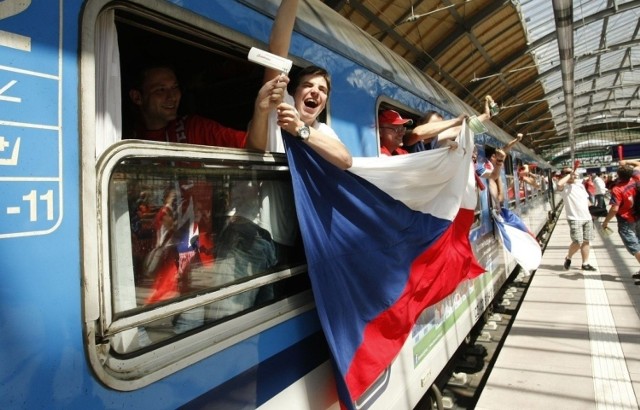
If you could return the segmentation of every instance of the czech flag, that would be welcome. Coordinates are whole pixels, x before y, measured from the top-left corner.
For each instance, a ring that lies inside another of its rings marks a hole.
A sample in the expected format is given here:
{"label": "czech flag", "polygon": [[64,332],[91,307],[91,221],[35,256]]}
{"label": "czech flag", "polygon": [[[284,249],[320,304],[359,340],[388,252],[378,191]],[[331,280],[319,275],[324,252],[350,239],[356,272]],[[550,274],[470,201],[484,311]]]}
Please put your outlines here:
{"label": "czech flag", "polygon": [[542,253],[540,246],[536,238],[533,234],[517,215],[506,208],[501,208],[500,217],[494,219],[502,240],[503,246],[507,252],[511,254],[519,265],[524,269],[529,272],[537,269],[541,263]]}
{"label": "czech flag", "polygon": [[353,167],[348,171],[338,169],[321,158],[303,142],[286,135],[287,153],[293,181],[295,200],[317,311],[335,363],[337,387],[342,407],[352,409],[355,402],[396,357],[420,314],[424,309],[451,294],[462,281],[479,275],[485,270],[476,261],[469,242],[469,231],[474,218],[476,194],[471,162],[474,135],[464,127],[455,150],[446,148],[393,157],[355,158]]}

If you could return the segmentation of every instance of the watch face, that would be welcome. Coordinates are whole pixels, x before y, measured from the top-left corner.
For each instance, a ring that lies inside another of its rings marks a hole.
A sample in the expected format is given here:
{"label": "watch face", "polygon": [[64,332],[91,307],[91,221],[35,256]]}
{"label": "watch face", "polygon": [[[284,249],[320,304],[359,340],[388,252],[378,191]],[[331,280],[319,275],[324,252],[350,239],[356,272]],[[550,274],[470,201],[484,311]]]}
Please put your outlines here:
{"label": "watch face", "polygon": [[303,126],[299,129],[298,134],[299,137],[304,140],[308,139],[310,135],[310,131],[309,127],[305,125],[306,126]]}

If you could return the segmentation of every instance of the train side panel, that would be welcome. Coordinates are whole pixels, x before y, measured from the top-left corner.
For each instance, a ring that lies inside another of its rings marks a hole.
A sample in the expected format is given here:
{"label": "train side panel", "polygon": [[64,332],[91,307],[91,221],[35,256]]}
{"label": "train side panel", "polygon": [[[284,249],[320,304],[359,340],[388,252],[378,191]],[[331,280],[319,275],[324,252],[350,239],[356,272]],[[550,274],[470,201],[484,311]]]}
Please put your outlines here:
{"label": "train side panel", "polygon": [[10,0],[2,2],[0,13],[0,132],[3,148],[0,152],[0,247],[3,284],[0,288],[0,350],[4,359],[0,369],[0,408],[15,408],[80,407],[96,384],[85,359],[83,343],[80,273],[79,170],[77,29],[76,25],[81,5],[77,2],[47,2]]}

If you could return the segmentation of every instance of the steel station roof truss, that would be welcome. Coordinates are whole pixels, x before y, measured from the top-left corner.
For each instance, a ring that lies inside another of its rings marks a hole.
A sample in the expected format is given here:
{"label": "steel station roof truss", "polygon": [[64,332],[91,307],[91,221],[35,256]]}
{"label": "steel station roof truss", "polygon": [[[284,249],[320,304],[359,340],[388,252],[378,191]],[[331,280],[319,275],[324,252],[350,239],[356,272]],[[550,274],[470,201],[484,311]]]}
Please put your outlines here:
{"label": "steel station roof truss", "polygon": [[507,132],[514,135],[519,132],[525,135],[523,143],[553,164],[558,152],[589,150],[640,141],[640,6],[640,0],[375,0],[324,0],[323,2],[442,84],[478,111],[482,111],[484,95],[491,95],[502,109],[493,121]]}

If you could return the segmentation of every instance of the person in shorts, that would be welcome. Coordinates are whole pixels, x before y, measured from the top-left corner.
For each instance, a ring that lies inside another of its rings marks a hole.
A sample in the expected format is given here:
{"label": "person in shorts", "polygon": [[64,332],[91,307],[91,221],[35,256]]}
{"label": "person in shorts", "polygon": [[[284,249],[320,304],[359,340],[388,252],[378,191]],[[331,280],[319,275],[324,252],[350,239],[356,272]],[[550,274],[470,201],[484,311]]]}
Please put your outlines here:
{"label": "person in shorts", "polygon": [[566,271],[571,267],[571,257],[580,249],[582,260],[581,269],[587,271],[594,271],[598,270],[589,263],[590,246],[590,242],[593,238],[593,230],[592,217],[589,211],[589,196],[583,184],[574,170],[570,168],[564,168],[560,179],[557,183],[557,188],[564,201],[566,215],[570,229],[570,237],[572,241],[569,247],[563,266]]}
{"label": "person in shorts", "polygon": [[[602,224],[602,229],[607,229],[609,221],[615,216],[618,224],[618,232],[626,249],[640,262],[640,220],[634,212],[634,199],[636,195],[636,182],[638,182],[640,167],[635,168],[631,163],[627,164],[626,163],[618,168],[617,173],[618,176],[616,185],[611,190],[610,209]],[[640,279],[640,270],[631,276],[635,279]]]}

